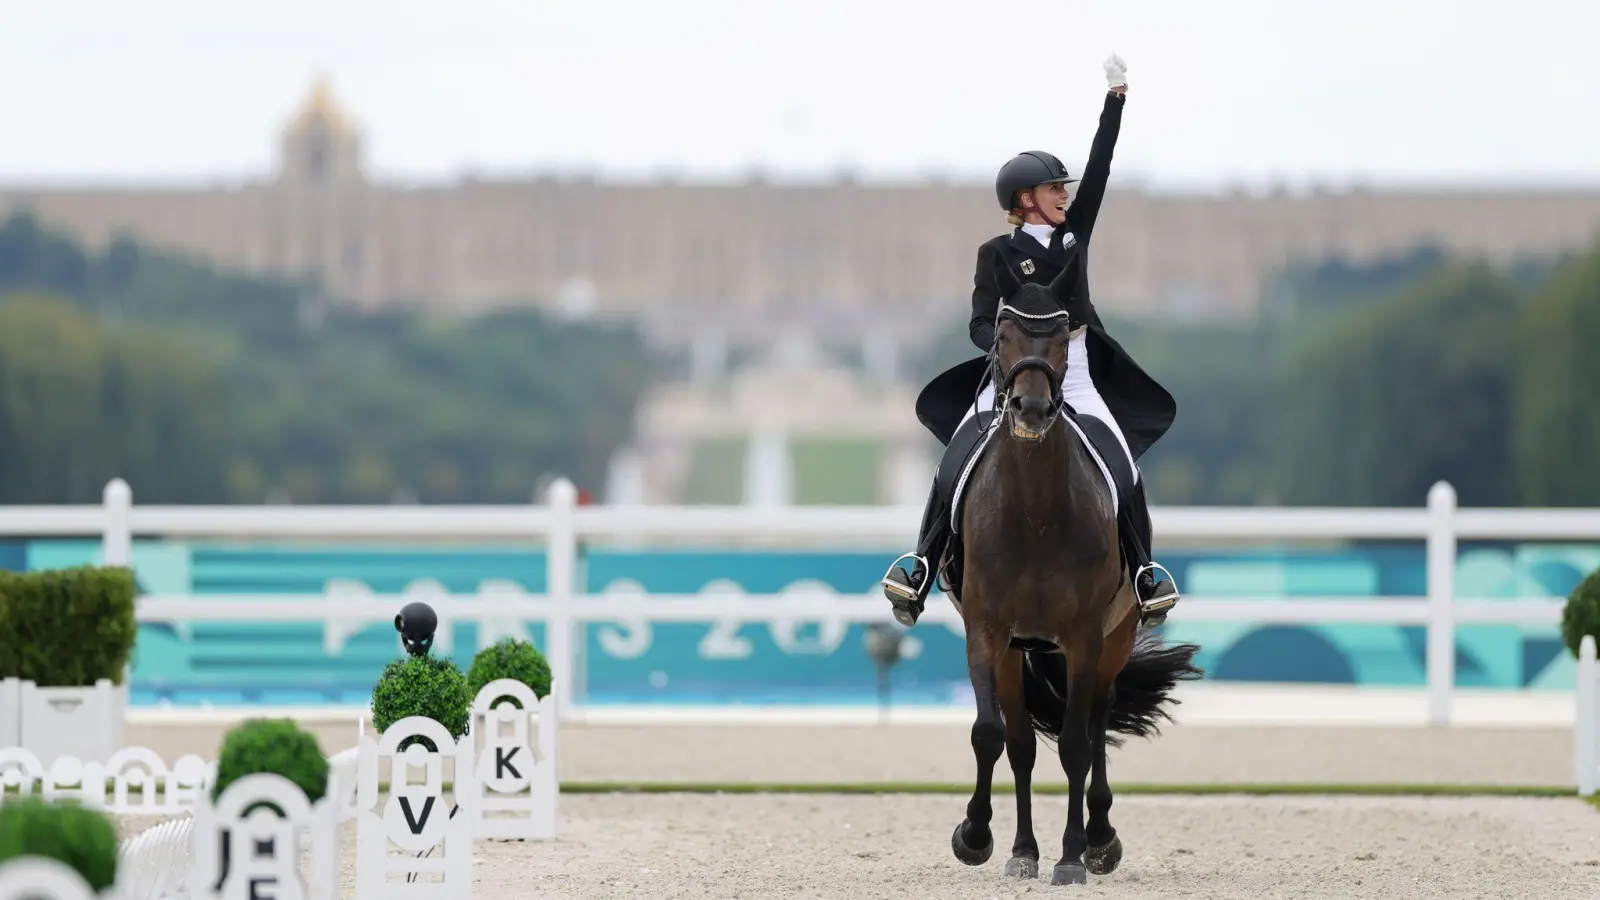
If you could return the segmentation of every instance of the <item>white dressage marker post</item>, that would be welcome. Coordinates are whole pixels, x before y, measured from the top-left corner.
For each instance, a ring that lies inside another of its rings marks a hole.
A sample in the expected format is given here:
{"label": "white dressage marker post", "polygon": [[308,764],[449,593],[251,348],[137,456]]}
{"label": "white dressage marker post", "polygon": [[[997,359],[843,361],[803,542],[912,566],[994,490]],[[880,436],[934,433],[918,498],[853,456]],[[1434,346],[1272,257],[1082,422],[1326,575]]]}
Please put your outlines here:
{"label": "white dressage marker post", "polygon": [[66,864],[52,858],[37,856],[21,856],[0,864],[0,900],[100,900],[98,896],[80,873]]}
{"label": "white dressage marker post", "polygon": [[[214,806],[205,795],[195,807],[189,897],[222,900],[332,900],[339,896],[338,869],[337,804],[329,797],[312,804],[303,791],[288,778],[268,772],[244,776],[224,790]],[[310,850],[310,879],[302,878],[299,863],[302,849]],[[265,807],[250,808],[263,803],[274,804],[284,815]]]}
{"label": "white dressage marker post", "polygon": [[1596,639],[1589,634],[1581,638],[1575,682],[1574,765],[1579,796],[1592,796],[1600,787],[1600,664],[1597,660]]}
{"label": "white dressage marker post", "polygon": [[474,838],[506,840],[555,838],[559,786],[556,768],[557,721],[556,698],[552,692],[541,700],[527,684],[511,679],[499,679],[486,684],[475,696],[467,741],[469,750],[476,749],[475,775],[465,787],[458,776],[456,792],[468,816]]}
{"label": "white dressage marker post", "polygon": [[[357,832],[355,900],[470,900],[472,889],[472,835],[466,811],[450,808],[445,801],[443,763],[448,756],[454,763],[454,799],[471,790],[473,763],[470,736],[457,742],[445,727],[433,719],[411,715],[391,724],[376,742],[366,735],[361,738],[358,751]],[[381,813],[376,813],[380,790],[380,760],[386,757],[391,760],[388,796]],[[400,744],[413,737],[425,737],[437,748],[431,752],[418,742],[400,750]],[[409,776],[414,766],[423,769],[423,781],[414,783]],[[389,882],[394,872],[407,874],[405,882]],[[389,850],[391,843],[407,853],[403,856],[392,856]],[[423,876],[442,875],[442,881],[424,881]]]}

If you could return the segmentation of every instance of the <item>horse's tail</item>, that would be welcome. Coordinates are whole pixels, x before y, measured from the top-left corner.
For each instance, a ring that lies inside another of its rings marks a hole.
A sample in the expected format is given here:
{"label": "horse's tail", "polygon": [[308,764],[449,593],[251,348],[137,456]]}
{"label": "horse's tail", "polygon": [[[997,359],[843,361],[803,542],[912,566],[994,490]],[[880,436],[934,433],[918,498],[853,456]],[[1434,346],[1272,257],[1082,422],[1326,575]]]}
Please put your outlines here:
{"label": "horse's tail", "polygon": [[[1179,681],[1200,678],[1203,673],[1192,661],[1199,648],[1195,643],[1164,645],[1157,633],[1141,629],[1137,636],[1132,654],[1117,677],[1107,736],[1108,746],[1121,746],[1123,735],[1148,737],[1159,733],[1159,719],[1172,720],[1168,707],[1181,702],[1169,695]],[[1024,700],[1035,731],[1050,741],[1055,741],[1062,731],[1065,713],[1066,671],[1065,659],[1061,654],[1029,651],[1025,655],[1023,677]]]}

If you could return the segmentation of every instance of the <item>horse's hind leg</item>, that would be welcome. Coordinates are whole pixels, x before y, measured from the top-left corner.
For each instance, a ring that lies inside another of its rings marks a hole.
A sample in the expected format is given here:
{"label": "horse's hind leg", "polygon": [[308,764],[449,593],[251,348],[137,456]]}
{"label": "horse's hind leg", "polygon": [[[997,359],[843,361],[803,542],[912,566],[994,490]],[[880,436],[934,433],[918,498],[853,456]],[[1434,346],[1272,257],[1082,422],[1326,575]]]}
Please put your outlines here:
{"label": "horse's hind leg", "polygon": [[1017,650],[1007,650],[999,668],[999,700],[1004,717],[1006,752],[1016,783],[1017,828],[1011,859],[1006,863],[1005,874],[1010,877],[1035,878],[1038,874],[1039,848],[1033,832],[1031,812],[1031,775],[1036,759],[1036,737],[1024,699],[1023,678],[1024,654]]}
{"label": "horse's hind leg", "polygon": [[1091,715],[1096,680],[1095,671],[1097,660],[1084,660],[1085,653],[1079,648],[1072,648],[1067,655],[1068,666],[1067,689],[1062,731],[1058,743],[1059,755],[1069,782],[1069,802],[1068,821],[1063,837],[1063,855],[1055,867],[1052,878],[1052,885],[1081,884],[1087,881],[1083,855],[1088,843],[1084,820],[1085,784],[1092,764],[1093,750]]}
{"label": "horse's hind leg", "polygon": [[993,850],[993,838],[990,826],[993,815],[991,796],[993,770],[1005,747],[1006,735],[997,690],[995,655],[981,630],[969,626],[968,645],[969,676],[976,696],[977,716],[971,732],[971,740],[976,762],[976,785],[967,807],[966,817],[952,834],[952,849],[957,859],[968,865],[981,865],[988,860]]}
{"label": "horse's hind leg", "polygon": [[1112,703],[1115,699],[1115,680],[1099,684],[1091,711],[1093,755],[1091,778],[1086,797],[1088,813],[1086,835],[1088,844],[1085,854],[1086,870],[1097,875],[1109,874],[1117,868],[1122,856],[1122,844],[1108,817],[1113,798],[1107,775],[1106,737]]}

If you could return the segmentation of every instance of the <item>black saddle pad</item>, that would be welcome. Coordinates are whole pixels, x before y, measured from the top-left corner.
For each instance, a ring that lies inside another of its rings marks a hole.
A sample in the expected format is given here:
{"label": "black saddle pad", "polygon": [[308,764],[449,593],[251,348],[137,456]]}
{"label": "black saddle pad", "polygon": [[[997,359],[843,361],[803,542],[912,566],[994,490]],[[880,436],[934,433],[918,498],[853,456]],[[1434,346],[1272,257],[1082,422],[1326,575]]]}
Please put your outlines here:
{"label": "black saddle pad", "polygon": [[935,477],[937,489],[946,509],[950,510],[952,531],[960,520],[960,510],[954,505],[959,499],[959,489],[963,477],[975,463],[982,449],[993,436],[993,430],[987,427],[993,416],[992,412],[982,411],[955,429],[938,466]]}
{"label": "black saddle pad", "polygon": [[1097,417],[1070,412],[1071,421],[1079,426],[1081,433],[1086,437],[1093,452],[1104,462],[1112,477],[1112,488],[1118,501],[1119,509],[1133,494],[1135,486],[1135,470],[1112,429],[1112,425]]}
{"label": "black saddle pad", "polygon": [[[934,476],[940,497],[951,518],[950,524],[952,533],[958,532],[968,475],[993,441],[997,429],[988,427],[995,415],[986,409],[955,428]],[[1086,440],[1092,455],[1102,461],[1111,477],[1110,487],[1115,495],[1119,509],[1132,495],[1135,485],[1135,471],[1112,430],[1111,425],[1096,417],[1077,413],[1069,409],[1063,412],[1063,419],[1053,427],[1076,427],[1081,437]],[[1103,478],[1104,474],[1098,465],[1093,470]]]}

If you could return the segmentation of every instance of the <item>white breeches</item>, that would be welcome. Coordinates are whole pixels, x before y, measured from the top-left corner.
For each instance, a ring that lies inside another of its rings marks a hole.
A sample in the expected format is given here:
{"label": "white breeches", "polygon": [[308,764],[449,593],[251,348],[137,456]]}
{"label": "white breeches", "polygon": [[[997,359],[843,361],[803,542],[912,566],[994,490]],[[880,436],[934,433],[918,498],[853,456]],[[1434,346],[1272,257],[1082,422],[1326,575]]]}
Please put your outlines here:
{"label": "white breeches", "polygon": [[[1096,388],[1090,375],[1085,330],[1069,342],[1066,374],[1062,386],[1063,399],[1076,413],[1096,417],[1108,425],[1122,447],[1137,480],[1141,477],[1123,432]],[[978,408],[990,409],[994,403],[995,385],[991,380],[983,389],[963,420],[972,417]]]}

